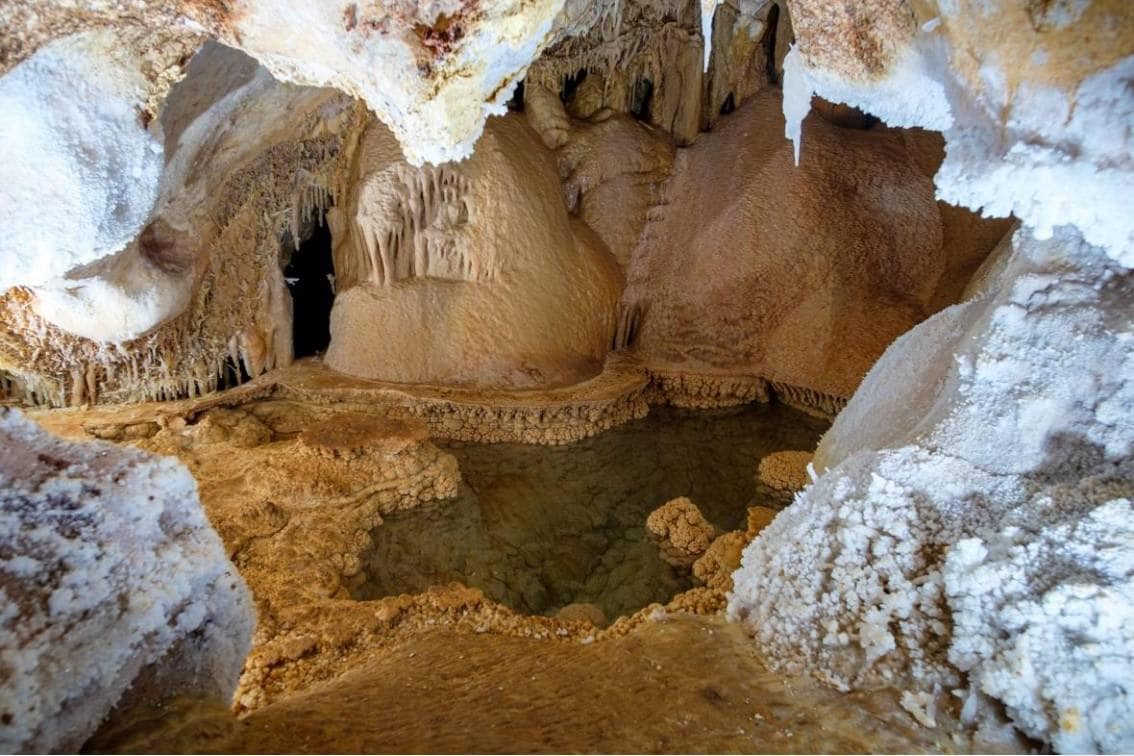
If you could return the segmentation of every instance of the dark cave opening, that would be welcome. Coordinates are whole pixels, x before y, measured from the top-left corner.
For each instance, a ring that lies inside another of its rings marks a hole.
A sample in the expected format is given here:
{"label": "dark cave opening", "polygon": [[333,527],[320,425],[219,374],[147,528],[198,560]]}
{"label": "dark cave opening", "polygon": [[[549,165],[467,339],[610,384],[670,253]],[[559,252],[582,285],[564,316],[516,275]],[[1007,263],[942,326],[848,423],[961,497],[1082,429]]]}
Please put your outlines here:
{"label": "dark cave opening", "polygon": [[512,112],[524,112],[524,104],[525,82],[521,79],[516,85],[512,96],[507,103],[508,110]]}
{"label": "dark cave opening", "polygon": [[320,218],[309,235],[291,255],[284,268],[284,275],[293,304],[293,352],[296,359],[317,355],[325,351],[330,343],[330,317],[334,299],[332,240],[330,230],[324,218]]}
{"label": "dark cave opening", "polygon": [[719,113],[722,115],[726,115],[730,114],[736,110],[735,98],[734,93],[730,92],[721,106]]}
{"label": "dark cave opening", "polygon": [[579,86],[586,78],[588,74],[587,69],[580,69],[574,74],[567,77],[564,81],[560,94],[560,99],[565,105],[570,104],[574,97],[575,93]]}
{"label": "dark cave opening", "polygon": [[640,121],[649,121],[654,87],[652,80],[644,77],[636,79],[634,86],[632,101],[630,111],[633,116]]}
{"label": "dark cave opening", "polygon": [[778,84],[776,50],[777,40],[776,36],[780,10],[779,5],[773,4],[768,13],[767,20],[767,28],[761,43],[763,47],[765,56],[766,75],[770,84]]}

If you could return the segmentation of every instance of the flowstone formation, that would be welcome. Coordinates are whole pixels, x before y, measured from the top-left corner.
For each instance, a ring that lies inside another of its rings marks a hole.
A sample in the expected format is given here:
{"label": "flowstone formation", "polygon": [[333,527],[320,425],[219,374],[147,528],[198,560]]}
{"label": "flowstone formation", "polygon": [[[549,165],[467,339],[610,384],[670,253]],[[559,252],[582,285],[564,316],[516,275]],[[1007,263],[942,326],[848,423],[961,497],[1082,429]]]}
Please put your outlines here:
{"label": "flowstone formation", "polygon": [[855,390],[864,373],[892,340],[934,310],[936,292],[954,257],[971,259],[987,252],[998,238],[984,233],[950,233],[933,197],[930,175],[922,165],[933,163],[936,145],[930,135],[886,130],[844,129],[813,116],[806,124],[807,151],[800,167],[792,167],[790,144],[783,140],[778,91],[766,89],[682,153],[664,190],[665,201],[653,210],[630,261],[624,307],[645,313],[632,339],[634,351],[659,368],[706,374],[750,374],[769,380],[785,398],[833,414]]}
{"label": "flowstone formation", "polygon": [[112,709],[145,700],[155,701],[178,694],[226,700],[232,696],[252,632],[254,617],[245,583],[226,558],[221,542],[204,517],[193,478],[178,462],[100,442],[88,444],[69,442],[51,436],[15,410],[0,409],[0,583],[0,747],[9,752],[76,751]]}
{"label": "flowstone formation", "polygon": [[[705,86],[712,92],[730,86],[729,113],[741,109],[736,118],[716,119],[689,149],[673,150],[684,141],[664,132],[676,122],[656,124],[620,104],[600,58],[572,75],[560,48],[551,51],[534,67],[555,66],[561,78],[548,82],[533,73],[524,89],[524,112],[546,146],[555,150],[567,206],[600,236],[625,270],[627,285],[621,299],[613,348],[639,357],[670,401],[687,406],[720,407],[774,396],[826,418],[838,412],[876,358],[896,336],[958,297],[965,282],[1010,227],[1007,221],[987,221],[934,200],[932,177],[942,158],[940,138],[928,133],[871,127],[875,121],[850,118],[832,105],[807,121],[811,149],[803,166],[792,171],[791,148],[784,138],[777,75],[775,4],[768,4],[752,20],[733,17],[732,33],[744,36],[760,30],[759,42],[719,48]],[[742,84],[729,79],[728,61],[749,63]],[[698,97],[681,100],[701,106]]]}
{"label": "flowstone formation", "polygon": [[475,155],[463,163],[416,169],[405,163],[390,132],[375,122],[363,133],[351,174],[351,201],[328,214],[334,238],[337,297],[331,319],[331,344],[325,364],[344,373],[395,382],[490,387],[534,387],[576,383],[598,372],[612,339],[622,276],[609,253],[584,226],[570,219],[563,204],[552,161],[522,118],[511,116],[491,121]]}
{"label": "flowstone formation", "polygon": [[[217,408],[190,424],[172,423],[139,443],[146,449],[182,457],[190,469],[209,481],[202,485],[202,498],[231,558],[249,582],[258,603],[261,624],[259,644],[271,632],[279,612],[296,605],[345,596],[363,578],[360,554],[370,543],[368,532],[382,523],[382,516],[454,496],[461,476],[454,459],[431,444],[424,423],[348,413],[309,417],[292,413],[292,423],[303,416],[304,428],[277,439],[272,412],[260,417],[244,410]],[[237,460],[237,480],[207,473],[228,469],[229,458]]]}
{"label": "flowstone formation", "polygon": [[716,529],[704,517],[695,504],[686,497],[680,497],[668,502],[651,513],[646,522],[646,527],[652,537],[657,543],[663,559],[674,566],[689,567],[707,551],[716,534]]}

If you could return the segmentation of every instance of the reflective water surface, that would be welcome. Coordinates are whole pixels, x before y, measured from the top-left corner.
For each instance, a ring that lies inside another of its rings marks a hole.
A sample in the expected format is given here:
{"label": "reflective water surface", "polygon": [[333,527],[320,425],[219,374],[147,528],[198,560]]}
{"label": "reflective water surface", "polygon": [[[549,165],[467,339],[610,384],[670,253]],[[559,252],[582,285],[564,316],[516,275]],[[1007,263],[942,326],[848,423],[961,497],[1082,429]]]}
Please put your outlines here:
{"label": "reflective water surface", "polygon": [[727,410],[693,411],[662,407],[652,409],[648,417],[567,446],[547,447],[513,444],[442,443],[458,459],[463,480],[459,496],[447,502],[390,516],[373,532],[374,546],[365,569],[368,580],[354,592],[358,600],[421,591],[431,585],[457,581],[480,588],[491,598],[526,613],[549,614],[571,603],[595,603],[610,620],[653,602],[663,602],[694,584],[688,572],[664,563],[643,527],[650,512],[674,497],[689,496],[720,531],[744,528],[747,507],[757,504],[782,508],[788,501],[758,484],[754,476],[761,457],[780,450],[813,450],[827,424],[785,406],[756,404]]}

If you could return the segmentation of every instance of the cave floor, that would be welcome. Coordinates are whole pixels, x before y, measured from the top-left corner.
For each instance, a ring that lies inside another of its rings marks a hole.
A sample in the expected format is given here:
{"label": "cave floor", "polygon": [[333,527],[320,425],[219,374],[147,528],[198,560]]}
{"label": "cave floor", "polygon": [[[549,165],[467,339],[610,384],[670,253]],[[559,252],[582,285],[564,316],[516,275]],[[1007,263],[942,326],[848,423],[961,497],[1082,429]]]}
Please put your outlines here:
{"label": "cave floor", "polygon": [[86,748],[95,752],[441,752],[961,752],[972,746],[948,721],[931,730],[920,726],[898,706],[893,691],[846,695],[809,680],[768,673],[741,627],[719,618],[672,614],[642,624],[627,635],[587,645],[436,629],[422,632],[386,649],[382,655],[334,679],[298,692],[239,719],[220,706],[181,700],[160,711],[134,711],[115,719]]}
{"label": "cave floor", "polygon": [[[301,364],[292,370],[203,401],[37,412],[39,421],[65,436],[109,438],[180,458],[197,477],[205,509],[254,595],[259,624],[233,708],[181,698],[115,713],[84,750],[104,752],[965,752],[974,745],[950,711],[938,711],[936,728],[921,727],[899,704],[900,691],[841,694],[811,679],[769,672],[742,627],[723,618],[724,593],[704,587],[691,589],[664,606],[653,604],[604,628],[576,619],[522,614],[460,584],[431,587],[423,593],[353,601],[350,588],[363,575],[350,558],[370,548],[372,530],[408,507],[454,495],[458,481],[451,457],[426,440],[448,416],[439,413],[436,422],[390,420],[388,402],[371,401],[399,390],[329,376],[315,365]],[[513,397],[516,404],[541,405],[583,395],[582,408],[601,394],[641,390],[642,375],[626,367],[562,395]],[[506,429],[512,416],[488,419]],[[559,422],[545,413],[530,416],[541,422]],[[496,397],[482,397],[485,407],[503,403]]]}
{"label": "cave floor", "polygon": [[[52,432],[71,438],[104,438],[117,441],[138,439],[151,435],[173,417],[191,421],[209,410],[222,407],[237,407],[266,398],[332,407],[364,407],[369,411],[408,411],[430,422],[455,407],[487,413],[499,409],[547,413],[569,407],[602,407],[640,394],[650,381],[647,371],[630,356],[612,355],[596,375],[577,384],[539,389],[503,390],[473,387],[454,387],[391,383],[346,375],[327,368],[318,358],[301,359],[287,367],[275,369],[238,386],[199,397],[168,401],[136,401],[124,404],[108,403],[58,409],[28,409],[27,414]],[[587,429],[593,433],[610,427],[615,423]],[[622,422],[632,418],[628,415],[616,419]],[[536,422],[550,422],[545,416]]]}

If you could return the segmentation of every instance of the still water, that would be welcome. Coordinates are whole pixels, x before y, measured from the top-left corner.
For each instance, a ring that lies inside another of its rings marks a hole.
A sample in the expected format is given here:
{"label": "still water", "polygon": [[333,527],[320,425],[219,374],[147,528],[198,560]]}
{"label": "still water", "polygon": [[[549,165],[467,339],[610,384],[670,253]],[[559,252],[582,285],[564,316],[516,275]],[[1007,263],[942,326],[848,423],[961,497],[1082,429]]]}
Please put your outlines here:
{"label": "still water", "polygon": [[442,503],[392,515],[373,534],[374,547],[365,566],[367,581],[354,591],[359,600],[421,591],[432,585],[456,581],[482,589],[488,597],[528,614],[550,614],[571,603],[595,603],[611,620],[653,602],[663,602],[694,585],[688,570],[676,569],[662,560],[644,528],[649,513],[674,497],[688,496],[721,532],[744,528],[747,507],[758,504],[780,508],[789,502],[756,482],[757,463],[764,455],[783,450],[813,450],[828,424],[782,405],[755,404],[725,410],[697,411],[658,407],[643,419],[566,446],[552,447],[512,444],[442,443],[458,460],[463,480],[458,497]]}

